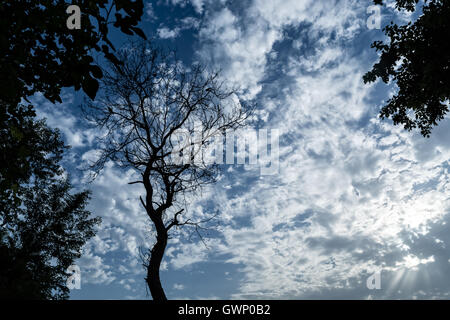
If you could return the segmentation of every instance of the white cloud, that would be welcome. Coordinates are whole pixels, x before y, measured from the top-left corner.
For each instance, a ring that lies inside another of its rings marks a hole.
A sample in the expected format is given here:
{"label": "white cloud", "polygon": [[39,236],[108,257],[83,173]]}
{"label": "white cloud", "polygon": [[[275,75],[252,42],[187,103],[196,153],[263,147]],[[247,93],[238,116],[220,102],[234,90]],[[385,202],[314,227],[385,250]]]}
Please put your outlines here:
{"label": "white cloud", "polygon": [[156,14],[153,7],[152,3],[147,2],[145,6],[145,10],[147,17],[150,21],[155,21],[157,18]]}
{"label": "white cloud", "polygon": [[71,106],[74,100],[73,94],[66,94],[62,96],[63,103],[54,105],[44,98],[42,94],[38,93],[33,96],[31,100],[36,107],[37,115],[38,119],[45,118],[48,125],[53,128],[58,128],[62,133],[67,144],[74,148],[81,147],[88,147],[92,145],[97,135],[96,130],[90,129],[84,129],[80,127],[82,120],[71,112]]}
{"label": "white cloud", "polygon": [[195,9],[197,12],[201,14],[203,11],[204,0],[191,0],[192,5]]}
{"label": "white cloud", "polygon": [[166,27],[160,27],[162,28],[158,28],[157,32],[159,37],[162,39],[169,39],[177,37],[179,34],[179,29],[170,29]]}

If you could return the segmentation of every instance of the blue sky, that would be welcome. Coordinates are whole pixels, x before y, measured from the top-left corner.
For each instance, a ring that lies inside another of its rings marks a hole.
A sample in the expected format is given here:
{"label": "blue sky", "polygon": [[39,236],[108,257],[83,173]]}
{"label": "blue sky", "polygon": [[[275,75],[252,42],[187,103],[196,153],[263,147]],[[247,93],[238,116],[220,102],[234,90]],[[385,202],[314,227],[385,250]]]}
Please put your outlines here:
{"label": "blue sky", "polygon": [[[187,66],[195,60],[221,71],[224,81],[241,89],[242,96],[257,101],[254,127],[279,131],[279,173],[268,176],[260,175],[260,169],[229,165],[215,184],[203,189],[201,194],[190,195],[188,213],[194,217],[218,211],[217,227],[206,236],[207,249],[196,236],[189,239],[184,231],[171,240],[163,264],[162,281],[169,299],[397,299],[448,298],[450,291],[450,265],[449,194],[450,122],[445,118],[429,140],[376,117],[384,101],[395,92],[395,87],[378,83],[363,85],[362,76],[378,58],[369,44],[376,39],[384,39],[381,30],[367,28],[369,1],[339,0],[259,0],[237,1],[211,0],[161,0],[148,2],[141,27],[155,41],[177,48],[179,56]],[[92,191],[91,212],[104,220],[98,233],[84,248],[84,255],[77,263],[81,269],[82,289],[71,291],[71,299],[149,299],[144,282],[145,272],[139,259],[139,248],[151,246],[153,234],[148,220],[137,198],[144,192],[139,185],[128,185],[136,172],[119,170],[112,162],[88,186]],[[97,130],[87,126],[80,114],[81,94],[66,90],[62,104],[52,105],[38,95],[34,99],[41,117],[45,117],[51,126],[60,128],[67,143],[72,146],[63,162],[74,184],[81,188],[89,173],[82,170],[95,155]],[[394,19],[403,22],[407,15],[394,11],[391,0],[382,10],[382,26]],[[365,280],[375,272],[381,272],[381,290],[368,290]],[[124,39],[114,36],[116,44]]]}

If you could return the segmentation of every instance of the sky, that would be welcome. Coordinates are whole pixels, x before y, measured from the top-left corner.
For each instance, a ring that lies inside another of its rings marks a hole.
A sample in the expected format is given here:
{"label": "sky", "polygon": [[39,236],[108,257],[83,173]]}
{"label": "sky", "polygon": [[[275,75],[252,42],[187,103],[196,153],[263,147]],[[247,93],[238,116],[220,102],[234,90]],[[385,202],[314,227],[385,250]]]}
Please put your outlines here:
{"label": "sky", "polygon": [[[395,93],[395,86],[382,83],[363,84],[362,77],[377,59],[377,53],[370,46],[371,41],[384,39],[382,30],[372,23],[371,0],[258,0],[236,1],[214,0],[147,0],[141,28],[158,43],[177,49],[180,59],[187,65],[197,61],[221,72],[221,76],[231,86],[238,87],[243,98],[257,103],[252,129],[278,132],[278,166],[275,173],[264,176],[258,166],[226,165],[217,183],[204,188],[201,193],[189,195],[187,213],[193,218],[216,212],[215,227],[204,235],[206,245],[187,230],[180,231],[170,240],[162,266],[161,280],[169,299],[448,299],[450,293],[449,170],[450,146],[448,119],[443,120],[428,139],[378,118],[378,113],[384,102]],[[87,243],[77,264],[81,270],[81,289],[71,289],[70,299],[151,299],[144,282],[145,272],[139,257],[139,251],[152,245],[154,234],[148,219],[138,200],[143,191],[139,185],[127,185],[137,174],[131,170],[122,170],[110,161],[96,179],[87,185],[92,192],[89,210],[103,220],[96,236]],[[60,129],[66,143],[73,147],[66,153],[63,163],[77,189],[86,187],[87,176],[86,166],[96,153],[98,130],[86,125],[79,108],[84,98],[81,93],[66,90],[62,104],[53,105],[37,94],[34,98],[39,117],[46,118],[49,125]],[[405,13],[394,10],[391,0],[381,10],[381,27],[393,20],[402,22],[410,17]],[[379,274],[379,284],[370,290],[366,282]],[[117,34],[113,40],[121,42]]]}

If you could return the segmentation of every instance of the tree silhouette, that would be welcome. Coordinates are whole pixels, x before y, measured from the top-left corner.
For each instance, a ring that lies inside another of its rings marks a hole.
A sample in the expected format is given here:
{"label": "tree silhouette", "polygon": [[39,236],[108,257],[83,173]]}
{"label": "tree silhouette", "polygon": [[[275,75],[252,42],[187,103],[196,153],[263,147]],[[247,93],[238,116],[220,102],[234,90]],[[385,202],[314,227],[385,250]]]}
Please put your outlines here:
{"label": "tree silhouette", "polygon": [[[156,48],[149,42],[131,43],[130,49],[122,51],[120,55],[121,64],[110,64],[108,70],[103,70],[104,76],[97,100],[86,105],[90,118],[106,132],[101,144],[102,148],[101,155],[93,167],[98,172],[108,160],[112,160],[121,167],[135,169],[140,175],[140,180],[129,182],[133,184],[138,183],[144,186],[145,194],[140,201],[156,232],[156,242],[148,254],[145,264],[147,271],[146,282],[154,300],[162,301],[167,299],[160,281],[160,267],[168,241],[170,232],[174,227],[187,226],[198,227],[200,222],[182,218],[184,195],[197,189],[203,185],[214,182],[219,166],[207,163],[198,148],[211,144],[213,137],[228,129],[233,130],[244,125],[250,109],[239,104],[226,103],[236,92],[232,90],[226,90],[216,74],[197,64],[185,69],[177,60],[174,53]],[[177,156],[184,157],[185,161],[181,162],[176,160]],[[180,132],[184,132],[182,142],[180,136]],[[191,139],[196,134],[197,139]]]}
{"label": "tree silhouette", "polygon": [[[399,89],[381,110],[380,117],[385,118],[391,117],[395,125],[402,124],[407,131],[418,127],[422,135],[429,137],[433,126],[443,119],[448,110],[448,103],[450,96],[450,45],[448,39],[450,32],[450,2],[441,0],[425,0],[421,16],[416,20],[400,26],[392,22],[382,29],[389,38],[389,43],[378,41],[373,42],[372,47],[381,52],[378,62],[373,66],[372,70],[366,73],[363,78],[365,83],[372,82],[379,78],[386,83],[394,81]],[[414,12],[417,8],[418,0],[396,0],[396,9]],[[374,0],[375,4],[382,4],[382,0]]]}
{"label": "tree silhouette", "polygon": [[[89,196],[87,191],[73,193],[71,185],[63,175],[59,162],[65,147],[60,139],[58,131],[49,129],[43,121],[33,121],[33,117],[25,116],[22,124],[24,129],[29,129],[29,134],[18,140],[6,140],[7,143],[24,142],[8,146],[12,150],[22,150],[30,156],[30,163],[26,164],[26,169],[19,168],[18,173],[27,175],[18,175],[14,194],[5,189],[1,197],[0,218],[0,298],[41,299],[66,299],[70,290],[66,287],[66,269],[80,256],[82,247],[88,239],[94,235],[94,226],[100,222],[99,218],[89,218],[90,212],[85,209]],[[14,152],[10,155],[14,158]]]}
{"label": "tree silhouette", "polygon": [[[3,204],[8,202],[15,206],[20,206],[21,202],[20,195],[20,186],[29,182],[32,176],[43,178],[60,172],[59,162],[61,158],[64,148],[63,143],[60,139],[58,133],[50,129],[41,121],[35,121],[35,114],[33,106],[20,104],[19,106],[1,105],[0,111],[0,200]],[[2,216],[8,212],[4,212],[5,206],[0,209]]]}

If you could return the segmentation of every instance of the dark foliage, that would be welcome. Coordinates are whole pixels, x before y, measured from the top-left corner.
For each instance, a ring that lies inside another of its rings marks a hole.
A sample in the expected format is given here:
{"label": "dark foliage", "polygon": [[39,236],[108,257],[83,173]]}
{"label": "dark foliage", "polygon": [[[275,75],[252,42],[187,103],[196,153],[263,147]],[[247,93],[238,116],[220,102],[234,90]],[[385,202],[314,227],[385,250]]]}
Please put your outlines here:
{"label": "dark foliage", "polygon": [[[17,191],[18,185],[26,181],[33,174],[39,175],[41,171],[53,171],[52,162],[42,158],[42,154],[47,154],[49,145],[55,142],[53,134],[46,127],[35,124],[33,106],[19,104],[23,100],[39,91],[51,102],[61,101],[60,95],[62,87],[72,87],[77,90],[83,89],[89,97],[94,98],[98,88],[98,79],[102,77],[101,69],[94,63],[93,52],[103,53],[110,62],[119,63],[114,54],[114,47],[108,38],[108,26],[112,24],[126,34],[131,35],[135,33],[145,38],[143,32],[136,27],[143,13],[143,1],[119,0],[110,1],[104,0],[76,0],[69,2],[58,0],[15,0],[0,2],[0,86],[0,197],[4,199]],[[65,12],[70,3],[80,6],[82,16],[80,30],[68,30],[66,22],[69,15]],[[52,153],[54,157],[59,157],[59,153]]]}
{"label": "dark foliage", "polygon": [[[382,118],[392,118],[394,124],[402,124],[407,131],[418,127],[422,135],[429,136],[433,127],[442,119],[448,111],[448,103],[450,96],[450,45],[448,39],[450,32],[450,2],[439,0],[427,0],[423,7],[423,13],[416,21],[400,26],[392,22],[383,29],[385,33],[389,38],[389,44],[382,41],[375,41],[371,46],[382,53],[379,60],[363,78],[365,83],[373,82],[378,78],[387,83],[394,80],[399,90],[387,103],[382,109],[380,114]],[[418,0],[397,0],[396,5],[397,10],[407,10],[411,12],[417,10]],[[382,4],[382,0],[373,0],[377,4]]]}
{"label": "dark foliage", "polygon": [[67,276],[66,270],[75,260],[81,256],[81,249],[85,242],[94,235],[94,226],[101,221],[97,218],[89,219],[90,212],[85,209],[89,196],[87,191],[73,194],[70,191],[72,187],[66,180],[62,179],[49,184],[48,180],[38,181],[31,187],[24,188],[23,195],[24,203],[20,208],[16,208],[10,213],[8,221],[2,226],[3,238],[0,245],[1,257],[0,270],[0,298],[17,299],[64,299],[68,297],[69,290],[66,285]]}
{"label": "dark foliage", "polygon": [[[20,199],[17,195],[19,191],[19,186],[29,181],[32,175],[40,179],[44,179],[55,174],[59,174],[61,170],[58,164],[64,150],[63,142],[60,140],[59,133],[50,129],[41,121],[34,121],[35,113],[32,106],[28,105],[18,105],[17,107],[5,106],[0,109],[0,199],[3,204],[7,201],[15,205],[20,205]],[[10,210],[3,206],[0,210],[2,215],[7,213],[3,210]]]}
{"label": "dark foliage", "polygon": [[[6,187],[10,184],[9,179],[14,182],[14,190],[3,189],[0,206],[0,298],[53,299],[67,298],[69,290],[66,286],[66,270],[81,254],[81,249],[85,242],[94,235],[94,226],[100,222],[98,218],[89,218],[90,212],[85,209],[89,196],[87,190],[74,194],[68,180],[61,177],[62,169],[59,165],[64,146],[59,137],[59,133],[48,128],[43,121],[35,122],[31,116],[25,116],[27,107],[21,115],[22,122],[17,134],[21,135],[20,139],[5,139],[7,152],[2,154],[2,161],[16,161],[18,156],[30,159],[24,163],[11,163],[6,169]],[[13,179],[17,173],[17,180]]]}
{"label": "dark foliage", "polygon": [[[114,52],[114,47],[108,38],[108,25],[112,24],[126,34],[132,35],[135,33],[145,38],[144,33],[136,27],[143,13],[143,1],[119,0],[76,0],[69,2],[58,0],[13,0],[15,1],[0,1],[0,71],[0,100],[15,105],[19,104],[21,98],[25,98],[37,92],[42,92],[46,98],[52,102],[61,101],[60,92],[62,87],[74,87],[76,91],[82,88],[90,98],[94,98],[98,88],[97,79],[101,78],[102,74],[98,66],[94,64],[92,53],[96,51],[104,54],[109,60],[117,62]],[[69,4],[79,5],[82,14],[80,30],[69,30],[65,24],[69,15],[65,12]]]}

